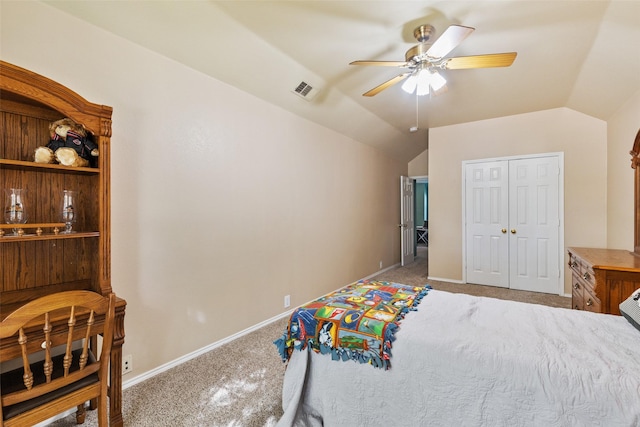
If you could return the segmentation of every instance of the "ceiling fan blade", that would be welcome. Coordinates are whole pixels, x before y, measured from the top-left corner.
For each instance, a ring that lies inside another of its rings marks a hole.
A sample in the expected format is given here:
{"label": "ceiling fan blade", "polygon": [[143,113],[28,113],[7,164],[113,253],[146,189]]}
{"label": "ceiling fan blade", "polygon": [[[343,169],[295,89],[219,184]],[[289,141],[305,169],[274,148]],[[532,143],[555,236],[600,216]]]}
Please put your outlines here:
{"label": "ceiling fan blade", "polygon": [[383,83],[368,91],[363,94],[363,96],[371,97],[374,96],[383,90],[399,82],[404,79],[412,73],[403,73]]}
{"label": "ceiling fan blade", "polygon": [[457,25],[450,25],[445,31],[432,45],[427,51],[426,54],[428,58],[438,60],[449,54],[454,49],[467,37],[475,30],[475,28]]}
{"label": "ceiling fan blade", "polygon": [[363,60],[357,60],[359,61],[354,61],[349,64],[350,65],[362,65],[371,66],[369,65],[378,66],[391,66],[404,67],[408,66],[407,62],[403,61],[385,61]]}
{"label": "ceiling fan blade", "polygon": [[442,67],[445,69],[466,69],[481,68],[504,67],[510,66],[515,60],[517,53],[515,52],[511,52],[505,53],[480,55],[450,58],[444,62]]}

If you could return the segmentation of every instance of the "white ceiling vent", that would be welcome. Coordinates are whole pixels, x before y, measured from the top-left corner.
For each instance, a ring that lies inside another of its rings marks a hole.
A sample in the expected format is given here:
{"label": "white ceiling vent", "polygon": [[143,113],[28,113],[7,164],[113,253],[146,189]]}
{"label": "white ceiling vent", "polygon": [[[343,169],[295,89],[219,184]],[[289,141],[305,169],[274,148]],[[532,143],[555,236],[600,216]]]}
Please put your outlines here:
{"label": "white ceiling vent", "polygon": [[315,97],[319,90],[313,87],[309,84],[303,81],[292,91],[296,94],[306,100],[311,101]]}

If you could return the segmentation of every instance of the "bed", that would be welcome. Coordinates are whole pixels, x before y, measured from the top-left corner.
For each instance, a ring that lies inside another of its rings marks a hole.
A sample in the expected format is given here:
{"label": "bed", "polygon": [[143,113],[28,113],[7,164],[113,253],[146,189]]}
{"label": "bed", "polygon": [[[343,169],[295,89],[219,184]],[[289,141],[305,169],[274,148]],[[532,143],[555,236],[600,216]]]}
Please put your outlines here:
{"label": "bed", "polygon": [[291,351],[285,375],[282,398],[284,413],[277,426],[623,426],[640,426],[640,333],[624,317],[579,311],[430,290],[422,299],[417,310],[408,312],[395,332],[390,369],[377,368],[368,363],[337,360],[330,355],[304,350]]}

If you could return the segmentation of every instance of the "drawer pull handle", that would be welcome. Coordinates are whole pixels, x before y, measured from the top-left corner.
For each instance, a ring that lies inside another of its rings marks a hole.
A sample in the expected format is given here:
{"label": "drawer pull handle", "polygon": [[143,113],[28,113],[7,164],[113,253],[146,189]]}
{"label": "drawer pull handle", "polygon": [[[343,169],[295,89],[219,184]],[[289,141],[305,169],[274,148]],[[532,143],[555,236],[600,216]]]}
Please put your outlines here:
{"label": "drawer pull handle", "polygon": [[574,289],[578,290],[579,288],[580,290],[580,286],[579,283],[575,283],[574,285]]}
{"label": "drawer pull handle", "polygon": [[591,306],[593,305],[593,301],[589,298],[586,303],[587,306]]}
{"label": "drawer pull handle", "polygon": [[588,280],[590,279],[590,277],[589,273],[585,272],[583,275],[583,279]]}

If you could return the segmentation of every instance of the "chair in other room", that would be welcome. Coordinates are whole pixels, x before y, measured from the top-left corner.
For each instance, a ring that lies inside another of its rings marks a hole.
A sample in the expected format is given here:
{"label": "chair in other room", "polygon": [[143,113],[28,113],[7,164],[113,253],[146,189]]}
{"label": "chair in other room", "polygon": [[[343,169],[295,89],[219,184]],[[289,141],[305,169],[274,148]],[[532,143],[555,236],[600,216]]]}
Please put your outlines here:
{"label": "chair in other room", "polygon": [[422,227],[418,226],[417,228],[416,226],[417,236],[417,243],[420,244],[420,243],[424,244],[428,246],[428,221],[424,221],[424,223]]}
{"label": "chair in other room", "polygon": [[[113,339],[115,300],[115,294],[105,296],[89,291],[66,291],[47,295],[29,302],[7,315],[0,324],[0,338],[5,348],[8,340],[15,340],[20,354],[14,354],[10,357],[21,359],[21,367],[2,374],[0,380],[2,426],[26,426],[36,424],[75,407],[79,408],[76,414],[78,424],[84,423],[85,403],[90,400],[97,400],[99,426],[107,426],[107,403],[110,353]],[[0,352],[0,362],[6,364],[5,354]],[[102,340],[97,339],[98,334],[102,336]]]}

